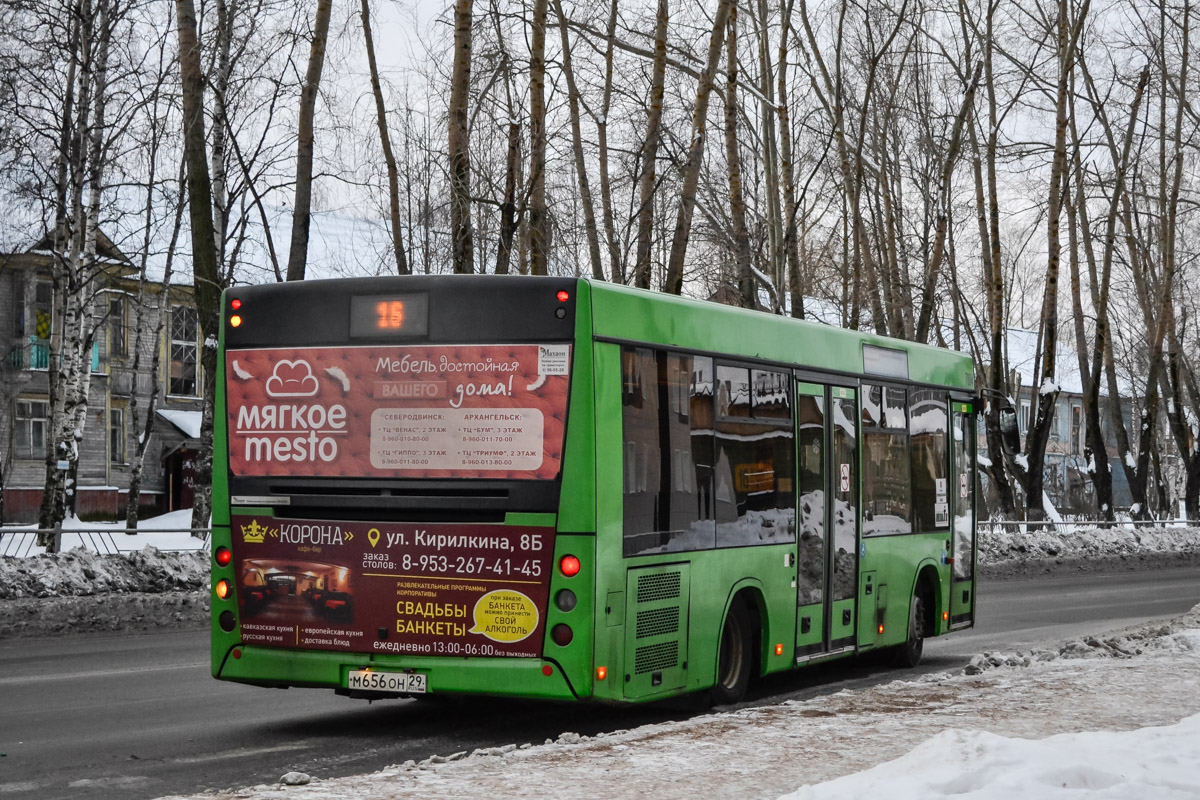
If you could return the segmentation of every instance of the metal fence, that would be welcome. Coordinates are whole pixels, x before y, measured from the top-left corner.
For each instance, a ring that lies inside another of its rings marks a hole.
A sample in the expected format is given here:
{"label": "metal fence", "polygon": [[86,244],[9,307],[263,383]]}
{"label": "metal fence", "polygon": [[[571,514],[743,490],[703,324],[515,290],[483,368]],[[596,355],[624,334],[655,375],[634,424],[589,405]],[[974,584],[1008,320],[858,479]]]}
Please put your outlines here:
{"label": "metal fence", "polygon": [[[38,537],[53,537],[57,550],[62,551],[64,538],[78,537],[78,543],[93,551],[103,554],[117,554],[137,551],[148,544],[164,551],[192,551],[208,549],[211,536],[211,528],[179,529],[166,529],[144,528],[129,529],[106,527],[90,528],[50,529],[0,528],[0,556],[27,557],[41,547],[44,540]],[[143,536],[136,545],[124,539],[129,533]],[[166,541],[164,534],[175,534],[171,541]],[[177,534],[190,534],[185,541]],[[154,538],[162,538],[161,543],[154,543]]]}
{"label": "metal fence", "polygon": [[1067,533],[1099,528],[1152,529],[1162,529],[1200,527],[1200,522],[1184,520],[1120,520],[1114,521],[1067,518],[1057,521],[1044,520],[1036,521],[990,521],[978,520],[977,525],[978,532],[1005,531],[1016,531],[1027,532],[1050,531],[1061,533]]}

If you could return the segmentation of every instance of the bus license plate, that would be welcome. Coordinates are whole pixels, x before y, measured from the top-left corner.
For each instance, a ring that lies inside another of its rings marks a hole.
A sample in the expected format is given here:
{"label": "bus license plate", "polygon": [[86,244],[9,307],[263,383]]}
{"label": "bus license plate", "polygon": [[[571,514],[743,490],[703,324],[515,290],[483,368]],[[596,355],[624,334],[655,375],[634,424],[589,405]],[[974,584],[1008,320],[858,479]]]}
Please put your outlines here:
{"label": "bus license plate", "polygon": [[422,694],[427,692],[427,676],[422,673],[408,673],[386,672],[367,670],[353,670],[348,673],[347,688],[352,690],[373,692],[390,693]]}

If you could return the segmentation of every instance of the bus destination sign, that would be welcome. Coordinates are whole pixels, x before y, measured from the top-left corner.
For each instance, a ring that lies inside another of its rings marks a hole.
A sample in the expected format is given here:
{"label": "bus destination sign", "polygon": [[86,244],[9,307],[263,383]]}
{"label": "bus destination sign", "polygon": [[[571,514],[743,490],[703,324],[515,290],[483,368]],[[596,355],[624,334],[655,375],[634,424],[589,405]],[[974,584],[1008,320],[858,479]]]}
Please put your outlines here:
{"label": "bus destination sign", "polygon": [[570,344],[454,346],[358,346],[229,350],[226,360],[230,469],[237,476],[308,476],[555,479],[559,472],[569,378]]}
{"label": "bus destination sign", "polygon": [[422,524],[279,519],[266,515],[234,515],[232,519],[243,643],[284,648],[423,655],[537,657],[541,656],[554,541],[552,528],[479,524]]}

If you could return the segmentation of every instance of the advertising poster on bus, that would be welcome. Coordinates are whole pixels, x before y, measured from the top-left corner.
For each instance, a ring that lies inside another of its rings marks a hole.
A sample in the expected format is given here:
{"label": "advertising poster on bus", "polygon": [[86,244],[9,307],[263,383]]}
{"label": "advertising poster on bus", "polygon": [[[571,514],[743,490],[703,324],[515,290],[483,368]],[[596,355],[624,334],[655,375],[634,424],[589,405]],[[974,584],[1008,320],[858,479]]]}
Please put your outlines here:
{"label": "advertising poster on bus", "polygon": [[570,345],[357,346],[231,350],[227,355],[226,380],[230,467],[235,476],[321,476],[352,477],[554,479],[559,472],[569,377]]}
{"label": "advertising poster on bus", "polygon": [[546,528],[481,524],[417,524],[278,519],[265,515],[234,514],[231,527],[237,546],[238,597],[244,643],[287,648],[426,655],[540,657],[545,626],[541,610],[547,602],[554,532]]}
{"label": "advertising poster on bus", "polygon": [[[562,345],[386,345],[230,350],[226,358],[229,465],[233,477],[453,478],[550,480],[560,473],[571,347]],[[308,649],[448,655],[540,656],[553,541],[548,529],[484,524],[426,524],[290,519],[235,513],[232,519],[243,640],[248,644]]]}

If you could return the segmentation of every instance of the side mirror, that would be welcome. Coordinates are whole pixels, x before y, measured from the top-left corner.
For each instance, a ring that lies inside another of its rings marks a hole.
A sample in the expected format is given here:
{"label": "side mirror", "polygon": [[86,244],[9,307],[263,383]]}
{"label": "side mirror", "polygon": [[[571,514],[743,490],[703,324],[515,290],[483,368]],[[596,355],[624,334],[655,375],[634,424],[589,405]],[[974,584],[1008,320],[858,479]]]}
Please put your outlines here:
{"label": "side mirror", "polygon": [[1011,456],[1020,452],[1020,436],[1018,427],[1016,410],[1011,407],[1000,408],[999,417],[999,427],[1004,451]]}

